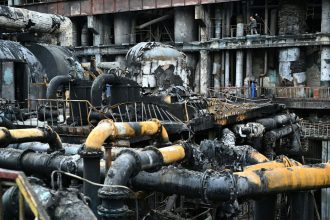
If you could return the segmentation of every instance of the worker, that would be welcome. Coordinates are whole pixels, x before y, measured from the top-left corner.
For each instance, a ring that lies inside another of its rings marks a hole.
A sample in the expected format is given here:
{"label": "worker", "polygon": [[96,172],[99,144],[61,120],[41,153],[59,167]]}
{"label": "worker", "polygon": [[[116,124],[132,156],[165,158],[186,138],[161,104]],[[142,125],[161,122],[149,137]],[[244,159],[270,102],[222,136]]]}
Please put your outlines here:
{"label": "worker", "polygon": [[251,33],[251,35],[256,34],[258,34],[257,29],[257,23],[256,19],[252,16],[250,16],[250,21],[249,25]]}

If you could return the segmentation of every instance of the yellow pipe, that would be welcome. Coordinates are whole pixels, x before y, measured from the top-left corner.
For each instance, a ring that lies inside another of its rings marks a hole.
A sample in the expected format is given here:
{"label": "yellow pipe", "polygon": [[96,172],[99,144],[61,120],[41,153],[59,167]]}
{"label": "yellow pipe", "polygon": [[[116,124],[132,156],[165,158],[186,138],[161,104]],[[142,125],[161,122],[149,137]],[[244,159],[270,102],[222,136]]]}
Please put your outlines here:
{"label": "yellow pipe", "polygon": [[87,138],[85,144],[86,149],[89,150],[101,150],[101,148],[103,145],[106,139],[111,136],[113,137],[116,136],[117,133],[116,128],[113,121],[111,120],[103,120],[99,122],[99,123],[90,133]]}
{"label": "yellow pipe", "polygon": [[163,160],[164,164],[170,164],[181,160],[185,158],[185,150],[183,146],[181,145],[172,145],[174,146],[163,147],[165,148],[160,148],[159,150],[163,157]]}
{"label": "yellow pipe", "polygon": [[280,157],[282,158],[273,161],[269,161],[264,163],[261,163],[244,167],[244,171],[253,171],[263,169],[268,169],[281,168],[297,166],[302,166],[302,164],[289,158],[285,156]]}
{"label": "yellow pipe", "polygon": [[150,121],[136,122],[114,122],[111,120],[103,120],[94,128],[86,139],[85,146],[87,150],[100,150],[107,138],[114,139],[119,139],[132,137],[143,136],[151,136],[160,135],[163,142],[169,142],[168,135],[165,128],[161,124],[158,120],[155,119]]}
{"label": "yellow pipe", "polygon": [[13,143],[19,143],[26,142],[39,141],[43,143],[48,143],[50,147],[50,149],[55,150],[61,150],[62,148],[62,143],[60,138],[58,134],[51,129],[51,128],[47,126],[43,129],[38,128],[18,129],[14,129],[8,130],[8,129],[4,127],[0,127],[0,143],[2,143],[2,147],[6,147],[6,145]]}
{"label": "yellow pipe", "polygon": [[32,128],[33,129],[18,129],[8,130],[12,138],[17,140],[29,138],[41,138],[45,137],[45,133],[41,130],[40,129],[36,129]]}
{"label": "yellow pipe", "polygon": [[270,160],[267,157],[257,151],[252,151],[249,155],[250,158],[254,160],[255,160],[256,163],[262,163],[267,162]]}
{"label": "yellow pipe", "polygon": [[245,188],[249,187],[253,187],[254,194],[265,193],[273,193],[285,191],[296,190],[305,190],[326,187],[330,187],[330,163],[325,163],[321,164],[308,166],[297,166],[285,168],[280,168],[255,170],[251,170],[240,172],[234,173],[235,178],[238,180],[237,184],[243,184],[239,187]]}

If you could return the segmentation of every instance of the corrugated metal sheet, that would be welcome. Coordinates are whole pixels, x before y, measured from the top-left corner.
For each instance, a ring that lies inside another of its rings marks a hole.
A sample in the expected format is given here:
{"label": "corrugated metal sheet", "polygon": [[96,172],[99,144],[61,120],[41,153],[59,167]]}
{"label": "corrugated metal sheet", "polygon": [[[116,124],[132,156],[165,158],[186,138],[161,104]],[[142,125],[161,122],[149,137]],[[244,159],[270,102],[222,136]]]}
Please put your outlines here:
{"label": "corrugated metal sheet", "polygon": [[85,0],[81,1],[65,1],[44,3],[40,3],[32,5],[25,5],[21,7],[23,7],[32,10],[41,12],[57,14],[71,17],[72,16],[78,16],[89,15],[102,14],[122,12],[129,11],[133,11],[153,9],[166,8],[184,6],[204,4],[209,4],[225,2],[230,2],[239,1],[241,0]]}

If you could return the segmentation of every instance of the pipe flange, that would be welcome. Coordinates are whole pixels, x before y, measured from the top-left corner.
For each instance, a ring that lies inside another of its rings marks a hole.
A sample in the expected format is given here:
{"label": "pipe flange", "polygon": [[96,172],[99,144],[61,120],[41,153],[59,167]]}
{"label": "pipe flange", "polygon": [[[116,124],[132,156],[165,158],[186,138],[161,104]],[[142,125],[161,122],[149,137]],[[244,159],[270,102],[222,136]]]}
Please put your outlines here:
{"label": "pipe flange", "polygon": [[98,190],[98,197],[103,200],[109,201],[114,200],[118,200],[129,199],[130,197],[130,192],[127,190],[123,188],[118,188],[114,186],[104,186]]}
{"label": "pipe flange", "polygon": [[232,172],[230,171],[231,172],[226,172],[226,176],[231,179],[230,190],[229,194],[230,196],[230,201],[234,201],[237,200],[237,195],[238,191],[237,186],[237,182]]}
{"label": "pipe flange", "polygon": [[128,149],[126,149],[121,151],[120,151],[118,155],[117,154],[117,158],[121,155],[126,153],[132,155],[136,161],[136,166],[133,171],[132,174],[132,176],[136,176],[141,170],[142,168],[142,164],[141,159],[139,155],[136,151]]}
{"label": "pipe flange", "polygon": [[132,215],[133,213],[132,211],[128,209],[127,205],[124,205],[120,207],[114,208],[109,209],[103,206],[104,205],[100,205],[97,207],[97,211],[99,215],[103,217],[108,219],[112,219],[123,218],[123,217]]}
{"label": "pipe flange", "polygon": [[200,195],[202,195],[202,200],[207,203],[210,203],[210,201],[207,196],[206,189],[207,191],[208,185],[207,187],[208,180],[214,172],[213,170],[209,169],[207,169],[203,174],[201,181],[201,187],[202,185]]}
{"label": "pipe flange", "polygon": [[23,150],[21,154],[19,156],[17,162],[17,168],[18,166],[19,170],[23,170],[23,166],[24,167],[21,162],[22,162],[21,160],[24,156],[25,155],[29,153],[35,153],[35,151],[31,149],[25,149],[27,150]]}
{"label": "pipe flange", "polygon": [[153,168],[146,170],[148,172],[155,172],[159,170],[160,170],[164,163],[164,159],[162,154],[159,150],[158,148],[152,146],[148,146],[146,147],[141,151],[152,151],[157,154],[160,163]]}
{"label": "pipe flange", "polygon": [[183,160],[184,161],[189,161],[193,159],[193,149],[189,143],[187,142],[182,142],[184,143],[179,143],[183,146],[185,153],[186,156],[185,157]]}
{"label": "pipe flange", "polygon": [[97,158],[101,159],[102,158],[104,154],[102,150],[97,150],[95,149],[91,150],[87,150],[84,144],[83,147],[79,150],[78,154],[83,158]]}

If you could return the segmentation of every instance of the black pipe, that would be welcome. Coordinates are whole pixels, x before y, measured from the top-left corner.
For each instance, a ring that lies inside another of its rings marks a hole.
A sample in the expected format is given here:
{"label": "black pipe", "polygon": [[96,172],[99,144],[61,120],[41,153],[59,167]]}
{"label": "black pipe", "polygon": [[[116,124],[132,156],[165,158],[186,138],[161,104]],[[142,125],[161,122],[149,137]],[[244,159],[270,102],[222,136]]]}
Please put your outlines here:
{"label": "black pipe", "polygon": [[48,154],[44,153],[37,153],[31,150],[24,150],[26,151],[21,150],[6,148],[0,148],[0,167],[2,168],[14,170],[19,170],[29,174],[38,174],[45,175],[49,176],[54,170],[60,170],[68,172],[78,174],[82,172],[77,169],[81,160],[74,156],[66,156],[59,153]]}
{"label": "black pipe", "polygon": [[296,123],[299,121],[299,117],[294,113],[289,113],[291,114],[283,114],[277,115],[273,117],[269,118],[263,118],[255,120],[255,122],[262,124],[265,128],[267,132],[268,131],[279,127],[285,125]]}
{"label": "black pipe", "polygon": [[[32,150],[38,152],[49,152],[50,150],[49,144],[45,143],[37,142],[26,142],[24,143],[11,144],[6,147],[8,148],[11,148],[23,150]],[[78,154],[81,149],[82,149],[82,145],[80,144],[76,144],[62,143],[62,146],[64,150],[64,154],[67,155],[73,155]]]}
{"label": "black pipe", "polygon": [[299,124],[291,124],[293,125],[289,125],[276,129],[274,129],[265,133],[264,138],[264,142],[267,143],[275,143],[275,141],[279,139],[289,135],[296,131],[297,130],[299,130]]}
{"label": "black pipe", "polygon": [[59,87],[66,84],[69,84],[72,78],[70,75],[58,75],[60,76],[55,76],[55,77],[51,79],[48,85],[46,93],[46,98],[49,99],[55,99],[57,98],[56,94]]}
{"label": "black pipe", "polygon": [[268,187],[268,178],[272,179],[272,175],[268,175],[274,171],[270,170],[262,171],[262,169],[249,174],[243,172],[239,173],[233,173],[229,171],[217,172],[212,170],[208,170],[204,172],[193,171],[184,169],[180,169],[173,167],[164,167],[159,171],[151,173],[142,171],[129,181],[134,189],[136,190],[154,191],[172,195],[173,194],[177,194],[192,198],[199,198],[205,201],[210,201],[214,202],[230,200],[234,198],[245,198],[290,191],[294,190],[309,189],[314,188],[310,186],[282,187]]}
{"label": "black pipe", "polygon": [[[100,161],[100,160],[103,156],[103,152],[100,150],[86,150],[84,146],[79,153],[83,161],[83,177],[88,180],[96,183],[100,183],[101,176]],[[97,194],[99,187],[95,185],[90,184],[84,181],[83,186],[83,192],[86,196],[90,198],[92,211],[96,214],[97,212],[97,207],[99,203],[99,199],[97,195]]]}
{"label": "black pipe", "polygon": [[103,75],[99,75],[93,82],[91,90],[91,95],[92,99],[91,100],[91,104],[94,106],[101,106],[102,102],[102,94],[105,88],[106,84],[113,85],[123,85],[138,86],[138,83],[133,80],[124,77],[120,77],[113,75],[115,74],[101,74]]}
{"label": "black pipe", "polygon": [[[160,151],[156,148],[152,147],[149,147],[142,151],[126,150],[120,152],[120,154],[112,164],[107,173],[104,183],[106,185],[110,185],[114,186],[113,188],[105,186],[100,189],[98,194],[101,199],[101,204],[98,209],[98,213],[105,218],[116,218],[125,216],[129,211],[125,201],[130,197],[130,192],[126,189],[121,188],[117,188],[118,185],[122,186],[126,186],[130,178],[134,176],[142,170],[151,170],[160,169],[163,164],[163,157]],[[188,151],[189,147],[185,147],[186,155],[190,155]]]}

